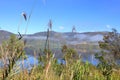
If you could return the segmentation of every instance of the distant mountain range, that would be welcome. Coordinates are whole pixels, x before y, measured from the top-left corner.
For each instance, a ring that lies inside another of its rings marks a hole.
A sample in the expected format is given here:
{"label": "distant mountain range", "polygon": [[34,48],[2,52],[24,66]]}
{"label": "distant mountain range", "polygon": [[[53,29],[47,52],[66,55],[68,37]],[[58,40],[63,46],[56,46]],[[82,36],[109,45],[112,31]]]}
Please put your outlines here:
{"label": "distant mountain range", "polygon": [[[66,32],[62,33],[58,32],[52,31],[51,30],[49,39],[50,41],[50,47],[52,50],[53,51],[57,53],[61,53],[59,54],[57,54],[56,57],[58,57],[62,56],[61,47],[62,46],[65,44],[71,46],[71,47],[76,49],[78,52],[79,53],[93,53],[93,51],[99,50],[98,41],[102,41],[103,40],[103,36],[109,33],[107,32],[90,32],[78,33]],[[27,35],[23,35],[23,39],[27,41],[26,47],[25,50],[27,54],[33,54],[34,52],[34,50],[36,50],[38,54],[40,51],[38,50],[42,49],[42,51],[45,47],[45,43],[47,34],[47,32],[39,32],[37,33]],[[7,31],[1,30],[0,31],[0,43],[1,45],[2,41],[9,39],[10,35],[15,34]]]}
{"label": "distant mountain range", "polygon": [[2,43],[2,41],[7,40],[10,36],[10,35],[14,34],[12,33],[7,31],[1,30],[0,31],[0,43]]}
{"label": "distant mountain range", "polygon": [[[50,40],[56,41],[63,42],[67,44],[74,44],[72,45],[77,44],[86,43],[84,42],[88,43],[92,42],[93,43],[97,43],[97,42],[102,40],[104,35],[105,35],[109,32],[91,32],[77,33],[67,32],[63,33],[52,31],[50,33]],[[24,39],[29,40],[27,41],[32,40],[46,40],[47,32],[40,32],[36,33],[27,35],[24,35]],[[0,43],[4,40],[8,39],[11,34],[15,34],[7,31],[1,30],[0,31]]]}

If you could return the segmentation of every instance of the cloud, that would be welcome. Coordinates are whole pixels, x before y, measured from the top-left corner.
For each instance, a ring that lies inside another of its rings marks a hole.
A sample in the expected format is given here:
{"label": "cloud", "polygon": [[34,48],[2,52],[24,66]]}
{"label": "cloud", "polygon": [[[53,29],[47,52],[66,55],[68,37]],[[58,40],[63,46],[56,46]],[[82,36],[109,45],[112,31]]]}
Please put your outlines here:
{"label": "cloud", "polygon": [[107,28],[110,29],[111,29],[111,26],[110,25],[106,25]]}
{"label": "cloud", "polygon": [[62,30],[65,28],[62,26],[60,26],[59,29]]}

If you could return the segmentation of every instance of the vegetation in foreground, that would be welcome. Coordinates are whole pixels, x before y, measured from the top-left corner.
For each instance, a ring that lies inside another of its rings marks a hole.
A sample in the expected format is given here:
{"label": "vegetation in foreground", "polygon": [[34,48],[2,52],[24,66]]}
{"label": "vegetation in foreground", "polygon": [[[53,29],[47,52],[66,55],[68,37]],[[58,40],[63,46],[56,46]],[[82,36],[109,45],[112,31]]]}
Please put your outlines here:
{"label": "vegetation in foreground", "polygon": [[[97,60],[99,60],[99,64],[96,66],[94,66],[88,62],[82,62],[81,60],[81,56],[78,55],[76,51],[68,46],[64,45],[63,46],[61,50],[64,56],[63,58],[64,64],[63,62],[59,63],[58,62],[56,58],[54,58],[54,55],[49,48],[49,43],[48,44],[46,43],[46,46],[43,52],[44,54],[43,56],[39,55],[39,65],[34,65],[34,67],[29,71],[25,69],[21,69],[24,68],[19,66],[21,65],[17,65],[17,61],[20,60],[22,60],[24,64],[24,59],[26,59],[25,52],[24,53],[25,42],[16,38],[15,35],[12,35],[8,41],[3,42],[3,43],[0,47],[0,55],[2,66],[1,64],[0,71],[0,79],[3,80],[120,80],[120,70],[119,65],[115,63],[117,59],[118,61],[119,59],[120,47],[119,43],[120,39],[120,37],[116,30],[113,30],[113,32],[110,32],[106,37],[105,35],[103,41],[99,42],[99,46],[104,50],[100,53],[95,55]],[[109,55],[112,54],[114,55],[112,59],[107,56],[108,55]],[[49,42],[49,37],[48,35],[46,42],[48,42]],[[49,35],[49,32],[48,33]]]}

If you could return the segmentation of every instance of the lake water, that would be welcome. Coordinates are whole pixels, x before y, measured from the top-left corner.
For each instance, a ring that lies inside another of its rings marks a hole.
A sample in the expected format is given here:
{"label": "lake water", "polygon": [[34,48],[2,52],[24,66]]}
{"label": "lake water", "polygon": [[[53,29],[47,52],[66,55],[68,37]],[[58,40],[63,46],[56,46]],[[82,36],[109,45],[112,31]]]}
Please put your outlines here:
{"label": "lake water", "polygon": [[[39,63],[38,59],[31,55],[28,55],[28,58],[24,60],[25,61],[19,60],[17,63],[19,67],[20,65],[21,69],[23,68],[29,70],[31,70],[33,66],[37,66]],[[98,66],[96,65],[100,62],[95,58],[94,54],[81,54],[81,61],[86,62],[86,61],[94,65],[94,66]],[[65,61],[61,58],[59,58],[58,61],[58,63],[62,63],[65,64]],[[119,63],[117,64],[120,64],[120,60],[115,62]],[[23,64],[24,64],[24,65],[23,66]]]}
{"label": "lake water", "polygon": [[[33,56],[28,55],[28,57],[25,61],[24,59],[24,68],[31,69],[34,65],[38,65],[39,62],[38,59]],[[84,62],[88,61],[90,63],[96,66],[99,62],[97,59],[96,60],[94,54],[89,54],[91,55],[85,54],[87,55],[82,55],[81,61],[82,60]],[[58,59],[58,63],[62,63],[65,64],[65,61],[60,58]],[[20,64],[22,64],[22,61],[20,61]]]}

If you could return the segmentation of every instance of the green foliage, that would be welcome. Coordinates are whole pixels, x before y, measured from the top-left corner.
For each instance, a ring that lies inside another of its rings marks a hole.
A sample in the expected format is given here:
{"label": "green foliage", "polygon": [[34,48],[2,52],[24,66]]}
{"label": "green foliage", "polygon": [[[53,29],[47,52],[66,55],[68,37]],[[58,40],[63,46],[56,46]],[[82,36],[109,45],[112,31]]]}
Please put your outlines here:
{"label": "green foliage", "polygon": [[117,31],[116,29],[112,29],[112,32],[110,32],[106,35],[103,37],[103,41],[100,41],[99,43],[99,47],[104,50],[100,53],[98,53],[102,55],[95,54],[97,55],[95,55],[96,57],[99,61],[100,62],[97,66],[102,73],[102,75],[107,79],[105,80],[110,80],[112,72],[114,71],[112,71],[113,67],[113,63],[114,64],[112,60],[114,59],[111,58],[108,59],[104,57],[107,55],[107,58],[109,55],[109,58],[111,54],[115,57],[113,58],[117,60],[120,58],[120,35]]}
{"label": "green foliage", "polygon": [[39,61],[40,65],[44,66],[43,67],[47,66],[45,65],[48,64],[48,63],[51,58],[53,54],[52,54],[51,50],[44,49],[44,53],[43,51],[44,55],[40,55],[39,57]]}
{"label": "green foliage", "polygon": [[17,61],[22,57],[23,57],[25,53],[24,52],[24,43],[21,41],[17,39],[15,35],[11,35],[10,39],[9,40],[4,42],[0,47],[0,55],[2,60],[3,66],[4,67],[3,70],[3,79],[6,79],[9,75],[11,72],[11,71],[16,63],[16,61]]}
{"label": "green foliage", "polygon": [[51,62],[53,63],[52,66],[53,70],[54,70],[56,75],[60,76],[65,66],[63,64],[59,64],[57,61],[57,59],[55,59]]}
{"label": "green foliage", "polygon": [[[63,57],[66,63],[66,65],[64,64],[60,64],[58,63],[56,58],[54,58],[54,54],[52,54],[52,52],[49,48],[47,49],[41,50],[41,53],[45,53],[44,54],[39,56],[39,62],[40,62],[38,66],[33,67],[31,71],[29,73],[27,70],[23,70],[23,71],[16,73],[18,74],[13,74],[13,76],[10,76],[14,66],[17,60],[23,58],[24,54],[24,43],[16,38],[15,36],[11,36],[9,40],[3,43],[0,47],[0,57],[2,60],[4,64],[3,68],[0,68],[0,77],[3,76],[3,78],[0,78],[1,79],[6,80],[4,79],[13,80],[115,80],[120,80],[120,75],[119,77],[120,69],[120,68],[114,69],[111,62],[110,62],[105,58],[106,54],[110,53],[112,47],[114,51],[114,48],[116,48],[116,44],[111,46],[111,44],[107,38],[104,38],[104,41],[100,42],[99,45],[103,50],[104,51],[99,54],[96,54],[96,57],[99,61],[99,65],[98,63],[97,67],[90,64],[91,63],[85,62],[81,62],[77,52],[72,48],[67,47],[69,46],[64,45],[61,50],[63,54],[64,57]],[[117,40],[111,37],[110,40],[112,41],[114,41]],[[120,47],[118,46],[117,46],[118,49]],[[113,53],[115,51],[111,52]],[[117,41],[119,41],[118,39]],[[9,63],[6,63],[7,62]]]}
{"label": "green foliage", "polygon": [[64,55],[64,58],[66,62],[66,64],[73,63],[75,61],[79,58],[78,53],[72,48],[68,48],[65,44],[62,48],[62,51]]}
{"label": "green foliage", "polygon": [[[98,69],[102,72],[102,75],[107,79],[105,80],[110,80],[110,79],[112,72],[112,64],[108,62],[104,59],[103,55],[99,56],[98,54],[95,55],[96,59],[100,60],[99,61],[99,64],[97,65]],[[104,52],[104,54],[105,54],[105,53]]]}
{"label": "green foliage", "polygon": [[64,53],[66,52],[68,48],[67,49],[67,45],[63,45],[62,50],[63,54]]}
{"label": "green foliage", "polygon": [[67,50],[65,54],[65,59],[69,60],[67,59],[73,59],[73,60],[77,58],[78,57],[77,53],[74,49],[70,48],[68,49]]}
{"label": "green foliage", "polygon": [[113,28],[112,32],[109,32],[108,35],[105,35],[102,42],[101,40],[99,43],[100,48],[102,48],[102,49],[107,51],[109,53],[113,54],[115,58],[115,59],[119,59],[120,57],[120,35],[115,28],[114,30]]}
{"label": "green foliage", "polygon": [[84,64],[81,63],[79,59],[73,66],[73,80],[83,80],[88,79],[89,71],[90,73],[89,67],[89,63],[87,62]]}

